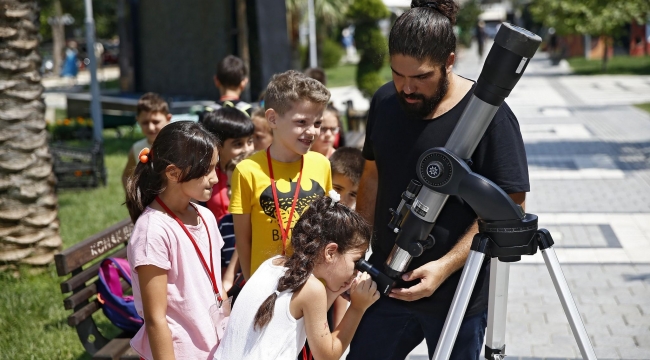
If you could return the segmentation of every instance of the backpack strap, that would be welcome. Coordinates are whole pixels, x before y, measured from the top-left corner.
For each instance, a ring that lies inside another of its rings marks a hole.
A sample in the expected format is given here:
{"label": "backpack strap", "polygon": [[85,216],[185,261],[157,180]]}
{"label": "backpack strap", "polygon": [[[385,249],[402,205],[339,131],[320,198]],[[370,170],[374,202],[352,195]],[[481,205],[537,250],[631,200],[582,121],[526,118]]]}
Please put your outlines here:
{"label": "backpack strap", "polygon": [[130,286],[132,284],[130,270],[127,260],[109,257],[103,260],[100,269],[99,276],[103,278],[110,292],[120,297],[124,296],[120,281],[120,278],[124,278]]}

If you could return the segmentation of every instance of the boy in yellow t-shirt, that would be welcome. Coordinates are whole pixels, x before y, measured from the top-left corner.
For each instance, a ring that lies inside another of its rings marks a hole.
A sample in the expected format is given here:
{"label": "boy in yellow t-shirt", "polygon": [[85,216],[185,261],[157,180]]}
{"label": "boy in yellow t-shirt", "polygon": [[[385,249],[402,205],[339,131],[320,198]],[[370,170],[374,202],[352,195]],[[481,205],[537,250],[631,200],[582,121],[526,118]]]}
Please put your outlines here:
{"label": "boy in yellow t-shirt", "polygon": [[329,91],[320,83],[296,71],[291,70],[272,77],[265,94],[265,116],[273,132],[273,140],[267,151],[260,151],[238,164],[232,176],[230,205],[229,210],[233,215],[237,251],[244,279],[249,279],[252,274],[266,259],[284,252],[289,246],[291,230],[302,213],[316,197],[326,194],[332,187],[331,172],[328,160],[321,154],[308,151],[319,134],[322,115],[330,97]]}

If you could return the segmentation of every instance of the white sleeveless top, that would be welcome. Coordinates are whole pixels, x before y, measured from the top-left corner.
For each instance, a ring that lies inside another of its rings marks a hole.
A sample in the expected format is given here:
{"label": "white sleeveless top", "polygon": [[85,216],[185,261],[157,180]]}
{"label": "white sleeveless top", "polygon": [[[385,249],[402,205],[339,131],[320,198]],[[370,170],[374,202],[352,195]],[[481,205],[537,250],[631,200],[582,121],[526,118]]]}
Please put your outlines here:
{"label": "white sleeveless top", "polygon": [[246,284],[239,295],[231,314],[224,338],[219,345],[215,356],[215,360],[230,360],[234,359],[251,360],[270,360],[274,359],[283,360],[295,360],[305,344],[306,336],[304,318],[297,320],[290,313],[291,292],[281,292],[276,301],[273,317],[266,327],[260,330],[254,330],[254,318],[260,306],[277,288],[278,279],[285,274],[286,268],[274,265],[272,262],[277,256],[265,261],[256,271]]}

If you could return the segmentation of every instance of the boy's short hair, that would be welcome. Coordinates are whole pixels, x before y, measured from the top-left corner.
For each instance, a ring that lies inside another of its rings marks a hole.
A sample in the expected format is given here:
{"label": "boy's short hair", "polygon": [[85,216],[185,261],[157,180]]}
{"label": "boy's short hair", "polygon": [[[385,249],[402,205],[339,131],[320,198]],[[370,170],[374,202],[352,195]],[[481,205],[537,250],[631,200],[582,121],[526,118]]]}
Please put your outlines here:
{"label": "boy's short hair", "polygon": [[136,110],[136,116],[138,116],[144,112],[159,112],[165,115],[169,115],[169,107],[167,102],[161,97],[157,94],[152,92],[148,92],[141,96],[137,103]]}
{"label": "boy's short hair", "polygon": [[255,126],[256,120],[254,119],[263,119],[264,128],[266,129],[268,133],[272,134],[272,130],[265,117],[265,110],[262,108],[257,108],[252,112],[251,117],[251,119]]}
{"label": "boy's short hair", "polygon": [[218,63],[215,74],[221,85],[227,88],[234,88],[239,86],[243,80],[248,77],[248,70],[243,60],[233,55],[228,55]]}
{"label": "boy's short hair", "polygon": [[365,160],[362,155],[362,153],[359,149],[350,147],[341,147],[334,152],[329,159],[331,165],[332,175],[337,174],[343,175],[349,178],[355,185],[359,183],[365,164]]}
{"label": "boy's short hair", "polygon": [[317,67],[313,68],[307,68],[304,72],[306,76],[314,79],[318,81],[324,85],[327,85],[327,79],[325,71],[321,68]]}
{"label": "boy's short hair", "polygon": [[231,139],[252,136],[254,132],[254,125],[248,115],[238,109],[231,107],[223,107],[214,111],[206,113],[200,120],[200,123],[209,131],[217,136],[223,144],[227,139]]}
{"label": "boy's short hair", "polygon": [[290,110],[296,101],[301,100],[309,101],[324,106],[326,106],[330,98],[330,92],[323,84],[295,70],[290,70],[283,73],[273,75],[267,87],[264,99],[264,110],[273,109],[280,114],[283,114]]}

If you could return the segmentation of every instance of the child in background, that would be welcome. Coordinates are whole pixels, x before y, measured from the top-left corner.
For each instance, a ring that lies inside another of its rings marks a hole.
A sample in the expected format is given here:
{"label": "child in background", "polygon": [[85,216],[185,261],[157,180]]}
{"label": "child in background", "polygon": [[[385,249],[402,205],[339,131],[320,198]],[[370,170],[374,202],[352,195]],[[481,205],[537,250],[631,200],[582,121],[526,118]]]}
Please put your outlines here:
{"label": "child in background", "polygon": [[252,112],[251,119],[254,124],[255,130],[253,138],[254,147],[254,151],[260,151],[265,150],[270,146],[273,139],[273,134],[271,128],[268,123],[265,117],[265,110],[262,108],[258,108]]}
{"label": "child in background", "polygon": [[216,170],[219,181],[214,187],[211,198],[206,203],[207,208],[211,210],[219,223],[222,217],[228,213],[229,200],[228,191],[228,181],[226,171],[226,164],[241,153],[250,153],[253,149],[253,140],[254,126],[250,118],[244,113],[237,109],[229,107],[225,107],[206,114],[200,121],[203,126],[217,137],[222,142],[222,146],[219,152],[219,164]]}
{"label": "child in background", "polygon": [[223,244],[215,218],[209,210],[191,203],[191,199],[205,201],[210,198],[213,185],[218,181],[215,171],[218,158],[218,139],[199,124],[187,121],[171,123],[160,131],[151,149],[145,148],[139,155],[139,162],[128,181],[126,204],[132,220],[135,224],[127,248],[127,254],[133,277],[132,282],[135,306],[139,315],[144,318],[144,325],[132,339],[131,346],[143,359],[212,359],[218,343],[217,332],[212,320],[224,319],[211,316],[213,309],[221,311],[221,294],[225,294],[221,285],[220,262],[220,250]]}
{"label": "child in background", "polygon": [[349,207],[354,210],[356,206],[356,201],[360,178],[363,172],[365,161],[360,150],[355,148],[347,147],[340,147],[329,159],[331,164],[333,189],[339,193],[341,197],[341,203]]}
{"label": "child in background", "polygon": [[248,83],[248,70],[243,60],[233,55],[228,55],[218,63],[213,80],[215,85],[220,93],[220,99],[216,102],[223,107],[234,107],[250,116],[253,108],[250,104],[240,100],[241,95]]}
{"label": "child in background", "polygon": [[[236,276],[240,269],[239,266],[238,256],[235,247],[235,239],[234,228],[232,218],[232,214],[228,213],[219,220],[219,230],[224,241],[224,246],[221,251],[222,269],[222,280],[225,291],[229,291],[233,284]],[[236,166],[251,154],[247,152],[238,155],[226,164],[226,170],[228,181],[227,186],[229,198],[231,194],[231,179]]]}
{"label": "child in background", "polygon": [[236,166],[232,179],[232,193],[229,210],[233,215],[237,251],[244,279],[248,279],[265,260],[275,255],[284,254],[290,238],[291,228],[311,202],[331,189],[331,172],[327,159],[320,154],[308,151],[318,135],[323,112],[330,96],[329,91],[320,83],[296,71],[291,70],[273,76],[265,93],[265,115],[273,131],[273,141],[268,149],[254,154]]}
{"label": "child in background", "polygon": [[156,137],[163,127],[169,124],[171,120],[171,116],[167,102],[157,94],[149,92],[145,94],[139,99],[136,109],[136,121],[142,130],[145,137],[133,144],[129,152],[127,163],[123,171],[122,178],[123,187],[126,189],[128,177],[132,174],[138,162],[138,155],[143,148],[147,147],[151,148]]}
{"label": "child in background", "polygon": [[335,151],[334,144],[336,137],[340,130],[339,122],[339,113],[330,103],[323,114],[321,127],[319,136],[317,137],[312,150],[320,153],[329,158]]}
{"label": "child in background", "polygon": [[[267,359],[296,360],[307,338],[314,358],[320,360],[339,359],[349,344],[365,310],[379,298],[377,286],[366,272],[356,278],[355,262],[365,255],[371,235],[371,227],[360,215],[329,197],[320,197],[314,201],[297,222],[293,231],[291,245],[293,252],[290,257],[277,256],[265,261],[243,289],[233,310],[223,341],[217,351],[215,359]],[[349,289],[351,302],[339,326],[331,333],[328,324],[326,312],[336,297]]]}

